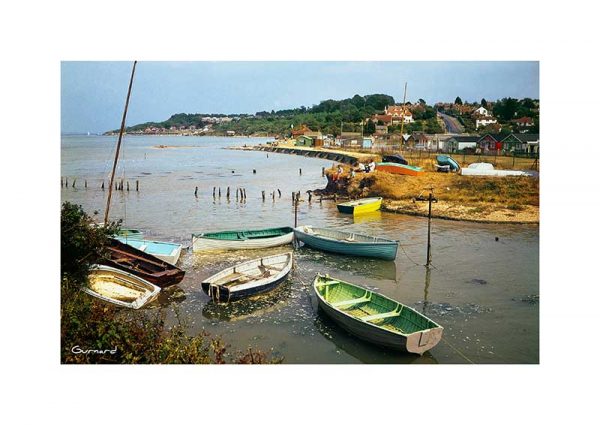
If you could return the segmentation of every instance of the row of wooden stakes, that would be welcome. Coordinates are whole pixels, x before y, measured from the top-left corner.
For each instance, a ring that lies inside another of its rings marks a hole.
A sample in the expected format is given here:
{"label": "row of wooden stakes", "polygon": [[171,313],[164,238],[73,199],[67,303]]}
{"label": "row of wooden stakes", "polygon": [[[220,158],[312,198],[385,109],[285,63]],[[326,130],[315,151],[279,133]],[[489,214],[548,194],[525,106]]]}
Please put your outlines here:
{"label": "row of wooden stakes", "polygon": [[[117,190],[124,191],[122,190],[130,191],[129,181],[124,181],[122,178],[119,182],[115,182],[115,186],[114,189]],[[65,188],[69,187],[69,182],[67,177],[61,177],[61,187],[65,187]],[[135,180],[135,191],[139,191],[139,180]],[[77,180],[75,177],[72,181],[71,186],[72,188],[76,188],[76,184]],[[88,188],[88,184],[87,180],[84,180],[84,188],[86,189]],[[105,183],[106,182],[102,181],[101,190],[105,190]]]}

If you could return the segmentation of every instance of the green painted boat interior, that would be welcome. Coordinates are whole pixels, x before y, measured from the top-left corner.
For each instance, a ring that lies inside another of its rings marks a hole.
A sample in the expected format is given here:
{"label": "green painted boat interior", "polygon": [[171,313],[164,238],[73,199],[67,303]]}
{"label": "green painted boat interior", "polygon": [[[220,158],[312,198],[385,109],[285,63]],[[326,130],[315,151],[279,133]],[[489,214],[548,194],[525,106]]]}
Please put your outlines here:
{"label": "green painted boat interior", "polygon": [[236,230],[219,232],[209,233],[205,233],[201,235],[196,235],[204,238],[222,240],[240,240],[259,239],[277,237],[293,232],[292,227],[282,227],[278,228],[274,228],[255,230]]}
{"label": "green painted boat interior", "polygon": [[323,277],[319,277],[316,285],[316,289],[326,302],[334,308],[347,314],[358,320],[375,325],[381,328],[406,335],[416,332],[438,327],[438,325],[419,313],[403,305],[388,298],[363,288],[358,287],[339,280]]}

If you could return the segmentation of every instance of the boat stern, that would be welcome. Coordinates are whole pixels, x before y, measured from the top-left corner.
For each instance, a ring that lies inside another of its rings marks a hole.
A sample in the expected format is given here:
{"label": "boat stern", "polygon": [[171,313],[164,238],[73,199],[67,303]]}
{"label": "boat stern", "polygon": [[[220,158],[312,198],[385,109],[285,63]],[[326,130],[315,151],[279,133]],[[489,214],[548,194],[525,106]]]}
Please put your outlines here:
{"label": "boat stern", "polygon": [[406,350],[409,352],[421,355],[434,347],[438,344],[442,337],[443,331],[443,327],[437,327],[414,333],[406,337]]}

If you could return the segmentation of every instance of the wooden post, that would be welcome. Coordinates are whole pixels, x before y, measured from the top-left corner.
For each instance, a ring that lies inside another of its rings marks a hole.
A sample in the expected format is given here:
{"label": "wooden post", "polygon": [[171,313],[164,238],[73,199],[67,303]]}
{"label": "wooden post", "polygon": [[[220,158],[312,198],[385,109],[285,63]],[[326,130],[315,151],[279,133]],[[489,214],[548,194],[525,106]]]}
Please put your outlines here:
{"label": "wooden post", "polygon": [[302,170],[300,167],[299,171],[299,175],[302,175]]}
{"label": "wooden post", "polygon": [[428,227],[427,248],[427,259],[426,266],[429,267],[431,262],[431,217],[432,207],[433,193],[431,192],[430,191],[428,199],[429,203],[428,218]]}
{"label": "wooden post", "polygon": [[194,194],[197,199],[198,195],[198,193],[197,195],[198,191],[198,187],[196,185]]}
{"label": "wooden post", "polygon": [[325,175],[325,167],[322,167],[322,177],[326,176]]}
{"label": "wooden post", "polygon": [[281,193],[280,189],[277,189],[278,193],[278,197],[281,198]]}
{"label": "wooden post", "polygon": [[240,200],[239,199],[239,188],[236,188],[236,201]]}
{"label": "wooden post", "polygon": [[226,196],[229,201],[230,195],[230,188],[228,185],[227,189]]}
{"label": "wooden post", "polygon": [[139,180],[136,180],[136,192],[140,191],[139,190]]}
{"label": "wooden post", "polygon": [[312,197],[312,193],[310,190],[308,193],[308,202],[311,203]]}
{"label": "wooden post", "polygon": [[221,196],[221,189],[219,186],[218,195],[220,199]]}
{"label": "wooden post", "polygon": [[126,190],[129,191],[130,190],[129,185],[129,181],[127,181],[126,184]]}
{"label": "wooden post", "polygon": [[72,184],[72,188],[75,188],[76,179],[74,179]]}
{"label": "wooden post", "polygon": [[292,205],[294,205],[295,199],[295,192],[292,192]]}
{"label": "wooden post", "polygon": [[297,227],[298,225],[298,208],[299,200],[297,196],[294,202],[294,227]]}
{"label": "wooden post", "polygon": [[275,191],[273,191],[272,194],[272,199],[274,203],[275,201]]}
{"label": "wooden post", "polygon": [[84,180],[84,188],[87,189],[87,180]]}
{"label": "wooden post", "polygon": [[65,178],[65,188],[68,187],[68,178]]}
{"label": "wooden post", "polygon": [[101,190],[104,191],[105,189],[105,185],[103,180],[102,183]]}
{"label": "wooden post", "polygon": [[216,187],[213,187],[213,193],[212,191],[213,199],[216,195]]}
{"label": "wooden post", "polygon": [[260,193],[262,193],[262,199],[264,203],[265,200],[265,191],[264,190]]}
{"label": "wooden post", "polygon": [[512,167],[514,170],[515,164],[515,153],[513,150],[513,156]]}
{"label": "wooden post", "polygon": [[256,169],[253,169],[253,174],[256,174]]}

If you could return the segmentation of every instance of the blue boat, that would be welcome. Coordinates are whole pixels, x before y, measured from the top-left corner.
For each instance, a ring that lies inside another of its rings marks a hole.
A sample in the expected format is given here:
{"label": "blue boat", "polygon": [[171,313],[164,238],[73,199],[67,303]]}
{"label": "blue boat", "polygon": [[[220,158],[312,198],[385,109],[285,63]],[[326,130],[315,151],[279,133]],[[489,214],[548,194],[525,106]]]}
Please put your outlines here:
{"label": "blue boat", "polygon": [[445,155],[437,155],[436,158],[439,167],[437,168],[449,168],[450,171],[458,171],[460,168],[459,164],[452,157]]}
{"label": "blue boat", "polygon": [[183,245],[174,243],[148,240],[122,236],[118,236],[114,239],[126,244],[166,262],[172,265],[176,264],[180,256]]}
{"label": "blue boat", "polygon": [[346,232],[323,228],[317,228],[310,226],[298,226],[294,231],[296,239],[313,248],[325,251],[348,255],[357,256],[378,258],[386,260],[394,260],[397,254],[398,242],[393,240],[354,233],[352,232]]}

